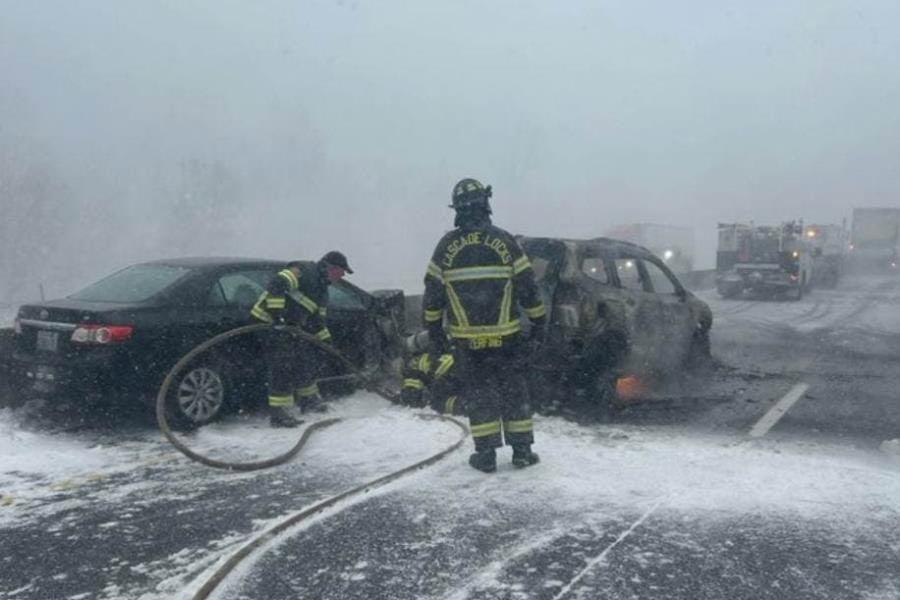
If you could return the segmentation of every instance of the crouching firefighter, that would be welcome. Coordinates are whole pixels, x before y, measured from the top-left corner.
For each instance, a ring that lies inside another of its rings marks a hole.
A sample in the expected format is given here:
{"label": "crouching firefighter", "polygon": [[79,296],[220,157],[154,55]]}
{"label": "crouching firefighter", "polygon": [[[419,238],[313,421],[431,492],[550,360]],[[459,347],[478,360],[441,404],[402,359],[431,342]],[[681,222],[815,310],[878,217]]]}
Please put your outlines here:
{"label": "crouching firefighter", "polygon": [[401,402],[407,406],[422,407],[429,405],[437,413],[452,415],[466,415],[465,404],[459,397],[460,384],[453,354],[445,353],[434,358],[429,354],[425,353],[414,357],[408,362],[403,371],[403,385],[401,391]]}
{"label": "crouching firefighter", "polygon": [[305,261],[291,261],[274,277],[251,311],[252,316],[260,321],[273,324],[275,328],[265,338],[265,353],[268,369],[268,400],[270,423],[273,427],[295,427],[303,422],[291,414],[296,401],[303,412],[324,409],[316,378],[318,372],[317,353],[314,347],[281,328],[285,326],[298,326],[322,342],[330,343],[332,338],[326,324],[328,291],[328,284],[339,281],[347,273],[353,273],[343,253],[331,251],[316,263]]}
{"label": "crouching firefighter", "polygon": [[496,471],[496,448],[502,447],[504,441],[513,448],[513,466],[520,467],[535,465],[540,458],[531,449],[534,440],[532,414],[525,377],[525,347],[521,340],[520,306],[542,337],[547,311],[541,300],[529,259],[511,234],[491,224],[490,189],[474,179],[462,179],[453,189],[451,206],[456,212],[455,229],[443,237],[436,247],[425,278],[424,319],[432,343],[440,345],[446,338],[443,330],[445,317],[449,327],[446,333],[454,341],[461,385],[460,395],[468,413],[475,449],[469,460],[471,467],[489,473]]}

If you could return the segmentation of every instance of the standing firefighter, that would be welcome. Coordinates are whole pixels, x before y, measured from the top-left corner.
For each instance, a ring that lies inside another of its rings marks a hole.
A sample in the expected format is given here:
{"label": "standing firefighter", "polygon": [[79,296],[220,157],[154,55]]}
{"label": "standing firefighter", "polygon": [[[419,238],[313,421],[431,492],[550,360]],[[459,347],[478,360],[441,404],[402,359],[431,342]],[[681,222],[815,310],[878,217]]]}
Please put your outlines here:
{"label": "standing firefighter", "polygon": [[[538,455],[532,452],[533,434],[532,413],[523,371],[524,348],[521,343],[520,305],[534,325],[534,332],[543,332],[547,312],[540,298],[530,261],[511,234],[491,224],[490,188],[473,179],[462,179],[453,189],[451,206],[456,212],[455,229],[441,239],[429,264],[425,280],[424,319],[432,343],[441,346],[446,337],[443,328],[445,312],[449,326],[448,333],[456,348],[462,398],[467,409],[476,452],[469,457],[471,467],[487,473],[496,471],[496,449],[505,442],[513,447],[513,466],[524,467],[538,463]],[[439,346],[434,352],[439,356],[446,350]]]}
{"label": "standing firefighter", "polygon": [[[326,326],[328,285],[341,279],[345,273],[352,273],[345,256],[339,252],[328,252],[319,262],[292,261],[274,277],[251,311],[255,319],[278,326],[298,326],[321,341],[331,343],[331,334]],[[294,427],[302,423],[288,412],[295,404],[295,397],[304,412],[321,408],[321,398],[316,380],[317,369],[315,352],[308,342],[300,340],[289,332],[276,329],[266,339],[266,356],[269,372],[269,397],[270,422],[273,427]]]}

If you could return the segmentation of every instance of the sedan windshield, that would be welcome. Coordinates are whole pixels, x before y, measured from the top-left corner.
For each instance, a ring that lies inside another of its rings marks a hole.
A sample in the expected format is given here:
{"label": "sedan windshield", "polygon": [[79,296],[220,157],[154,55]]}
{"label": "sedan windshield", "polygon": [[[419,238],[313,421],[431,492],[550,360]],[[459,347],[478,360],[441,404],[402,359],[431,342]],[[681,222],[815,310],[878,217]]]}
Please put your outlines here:
{"label": "sedan windshield", "polygon": [[122,270],[107,277],[77,293],[69,297],[72,299],[93,302],[128,303],[145,301],[168,287],[191,270],[187,268],[165,265],[135,265]]}

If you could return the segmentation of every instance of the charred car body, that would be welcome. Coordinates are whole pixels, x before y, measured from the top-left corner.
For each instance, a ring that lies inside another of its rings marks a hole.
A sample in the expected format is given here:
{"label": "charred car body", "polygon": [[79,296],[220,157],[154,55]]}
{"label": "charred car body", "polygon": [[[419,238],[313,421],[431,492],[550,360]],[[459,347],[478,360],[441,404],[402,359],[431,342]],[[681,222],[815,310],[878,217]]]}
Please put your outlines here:
{"label": "charred car body", "polygon": [[[152,400],[167,371],[189,350],[212,337],[237,327],[256,323],[249,312],[268,282],[285,263],[269,260],[200,258],[152,262],[130,266],[64,299],[21,306],[16,319],[12,359],[14,374],[22,390],[44,397],[129,394]],[[172,386],[171,410],[173,419],[181,425],[198,425],[212,420],[225,410],[265,399],[265,368],[258,336],[245,336],[201,356],[178,375]],[[336,347],[360,368],[375,370],[399,354],[403,319],[403,292],[388,290],[369,293],[343,280],[329,289],[328,322]],[[346,370],[323,354],[322,377],[339,376]]]}
{"label": "charred car body", "polygon": [[726,298],[737,297],[745,292],[789,296],[797,300],[801,299],[813,280],[814,263],[811,249],[804,237],[803,222],[788,222],[778,226],[763,226],[740,224],[719,224],[716,285],[719,294]]}
{"label": "charred car body", "polygon": [[629,376],[656,376],[678,371],[695,361],[709,356],[709,332],[712,325],[712,314],[709,306],[686,289],[661,259],[646,249],[631,243],[604,238],[584,240],[520,237],[519,241],[534,266],[536,277],[549,312],[548,345],[535,361],[536,402],[540,402],[553,391],[587,391],[592,398],[613,400],[617,380]]}

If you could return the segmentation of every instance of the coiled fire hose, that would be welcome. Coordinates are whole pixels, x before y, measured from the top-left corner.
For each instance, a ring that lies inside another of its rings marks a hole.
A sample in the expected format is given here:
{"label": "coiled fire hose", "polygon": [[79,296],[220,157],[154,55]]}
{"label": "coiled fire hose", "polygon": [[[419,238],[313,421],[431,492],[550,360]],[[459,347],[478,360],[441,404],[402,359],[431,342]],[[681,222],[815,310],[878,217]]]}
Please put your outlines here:
{"label": "coiled fire hose", "polygon": [[[164,379],[156,398],[156,415],[159,428],[170,443],[180,452],[190,459],[210,467],[224,470],[245,472],[265,469],[284,464],[296,456],[314,433],[338,423],[341,419],[331,418],[318,421],[306,427],[295,445],[282,454],[266,460],[247,462],[230,462],[207,457],[192,450],[174,434],[167,420],[166,407],[169,390],[177,375],[199,356],[227,341],[237,337],[273,329],[272,325],[260,323],[236,328],[218,335],[197,346],[180,359],[172,368]],[[296,326],[287,326],[282,329],[301,340],[310,344],[336,359],[369,390],[380,395],[390,401],[394,400],[372,383],[371,379],[337,349]],[[463,427],[458,421],[436,415],[432,418],[441,418]]]}
{"label": "coiled fire hose", "polygon": [[[239,564],[276,537],[305,520],[327,509],[337,506],[342,502],[388,484],[421,469],[435,464],[461,447],[468,437],[468,428],[462,423],[450,417],[441,415],[417,415],[423,419],[444,421],[459,428],[461,434],[455,443],[427,458],[327,499],[290,516],[244,546],[218,567],[192,596],[192,600],[206,600]],[[299,440],[289,451],[270,459],[261,461],[236,463],[209,458],[193,451],[175,436],[168,423],[166,415],[166,403],[169,390],[175,378],[192,361],[205,352],[232,338],[271,329],[269,324],[255,324],[234,329],[214,337],[196,347],[178,361],[165,378],[157,396],[156,412],[159,428],[173,446],[190,459],[210,467],[234,471],[255,471],[284,464],[297,455],[313,433],[338,423],[341,419],[326,419],[312,424],[304,430]],[[297,327],[285,328],[298,338],[311,344],[336,358],[371,391],[391,400],[389,396],[372,384],[371,379],[337,350]]]}

